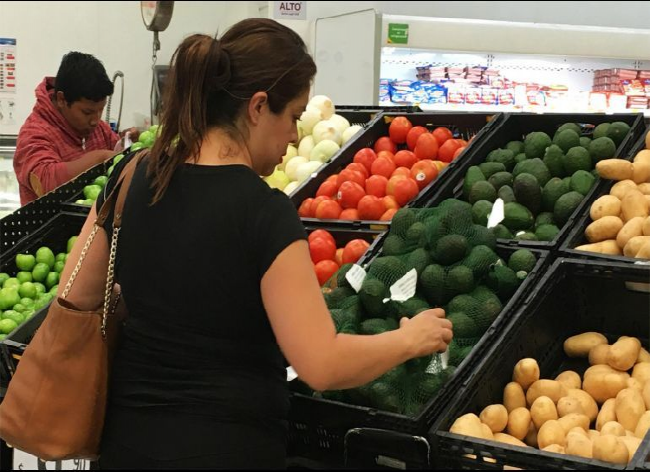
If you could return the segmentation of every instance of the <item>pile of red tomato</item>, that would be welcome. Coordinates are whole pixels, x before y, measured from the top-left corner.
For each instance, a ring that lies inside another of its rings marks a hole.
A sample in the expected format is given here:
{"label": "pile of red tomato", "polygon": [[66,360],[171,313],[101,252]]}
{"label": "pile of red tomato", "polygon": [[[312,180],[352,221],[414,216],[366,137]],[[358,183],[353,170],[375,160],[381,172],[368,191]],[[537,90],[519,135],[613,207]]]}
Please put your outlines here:
{"label": "pile of red tomato", "polygon": [[352,263],[357,263],[369,247],[369,243],[363,239],[356,239],[349,241],[343,248],[338,248],[335,240],[331,233],[325,230],[320,229],[314,231],[309,234],[308,239],[311,258],[314,265],[315,270],[320,286],[324,285],[339,269],[343,264]]}
{"label": "pile of red tomato", "polygon": [[314,198],[309,198],[303,201],[299,208],[300,217],[325,219],[390,221],[397,210],[405,205],[438,176],[439,172],[462,152],[469,143],[465,140],[453,138],[453,134],[448,128],[439,127],[430,132],[425,127],[413,125],[406,117],[401,116],[394,119],[389,126],[389,136],[379,138],[374,144],[373,148],[363,148],[356,153],[352,162],[339,173],[331,176],[321,184]]}

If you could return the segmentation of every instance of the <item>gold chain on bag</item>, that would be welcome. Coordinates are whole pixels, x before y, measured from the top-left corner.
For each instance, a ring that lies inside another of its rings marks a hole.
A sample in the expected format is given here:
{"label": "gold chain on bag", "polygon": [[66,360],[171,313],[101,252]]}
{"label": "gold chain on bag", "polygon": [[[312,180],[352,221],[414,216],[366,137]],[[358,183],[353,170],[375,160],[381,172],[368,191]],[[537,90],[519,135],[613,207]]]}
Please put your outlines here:
{"label": "gold chain on bag", "polygon": [[99,230],[99,226],[95,224],[92,230],[85,243],[78,261],[68,281],[62,294],[62,298],[66,298],[69,293],[81,267],[82,263],[86,256],[91,244],[93,241],[98,230]]}
{"label": "gold chain on bag", "polygon": [[113,288],[115,263],[118,237],[121,227],[114,227],[111,242],[107,278],[106,283],[104,305],[103,315],[101,329],[102,336],[105,340],[106,334],[106,328],[109,312],[112,316],[112,311],[114,311],[120,298],[120,293],[117,296],[111,311],[110,306],[110,301]]}

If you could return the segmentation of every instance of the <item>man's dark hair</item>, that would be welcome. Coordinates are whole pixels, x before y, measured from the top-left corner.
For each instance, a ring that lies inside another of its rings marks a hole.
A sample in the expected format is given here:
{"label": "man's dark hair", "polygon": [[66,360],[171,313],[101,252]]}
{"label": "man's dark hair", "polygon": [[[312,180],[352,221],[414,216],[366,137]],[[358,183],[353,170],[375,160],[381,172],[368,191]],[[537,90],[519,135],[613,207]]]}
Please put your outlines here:
{"label": "man's dark hair", "polygon": [[55,82],[55,91],[62,91],[69,106],[70,104],[83,98],[98,102],[113,94],[114,87],[107,75],[103,65],[98,59],[91,55],[78,52],[70,52],[64,56],[58,70]]}

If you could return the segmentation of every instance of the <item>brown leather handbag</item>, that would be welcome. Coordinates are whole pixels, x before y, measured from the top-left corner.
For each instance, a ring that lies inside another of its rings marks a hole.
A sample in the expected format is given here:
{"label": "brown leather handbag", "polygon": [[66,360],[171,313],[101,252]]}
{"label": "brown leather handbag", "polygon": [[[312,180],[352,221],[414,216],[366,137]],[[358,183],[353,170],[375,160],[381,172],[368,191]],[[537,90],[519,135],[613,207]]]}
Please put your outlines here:
{"label": "brown leather handbag", "polygon": [[[79,259],[61,296],[54,300],[45,319],[25,351],[11,380],[5,397],[0,406],[0,437],[10,445],[45,460],[84,459],[96,459],[98,455],[105,414],[111,360],[111,356],[126,309],[116,309],[121,297],[114,291],[114,271],[117,243],[125,200],[140,154],[127,164],[99,212],[92,231],[85,243]],[[89,270],[80,272],[83,262],[96,235],[100,230],[114,204],[115,208],[107,274],[92,274]],[[76,277],[106,277],[103,309],[95,311],[80,311],[67,299]]]}

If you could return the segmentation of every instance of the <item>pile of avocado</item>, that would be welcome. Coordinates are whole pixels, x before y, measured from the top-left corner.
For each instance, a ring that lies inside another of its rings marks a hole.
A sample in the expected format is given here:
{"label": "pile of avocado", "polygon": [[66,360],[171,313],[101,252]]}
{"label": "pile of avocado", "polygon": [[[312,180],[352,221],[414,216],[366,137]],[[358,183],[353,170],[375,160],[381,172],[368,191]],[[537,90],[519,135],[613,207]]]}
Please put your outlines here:
{"label": "pile of avocado", "polygon": [[591,137],[584,136],[583,129],[577,123],[565,123],[557,129],[552,139],[546,132],[530,132],[523,141],[511,141],[503,148],[495,149],[488,154],[485,162],[469,168],[464,178],[462,198],[473,205],[473,217],[476,224],[486,225],[494,203],[499,198],[504,201],[504,220],[492,230],[498,238],[541,241],[552,241],[594,185],[598,176],[594,168],[598,161],[615,157],[616,151],[627,135],[631,127],[623,122],[612,122],[596,126]]}

